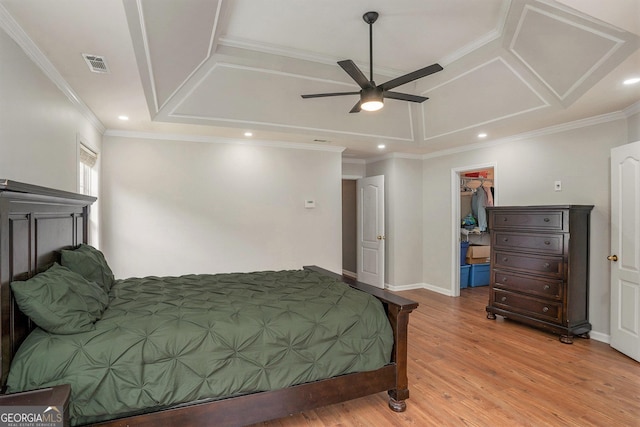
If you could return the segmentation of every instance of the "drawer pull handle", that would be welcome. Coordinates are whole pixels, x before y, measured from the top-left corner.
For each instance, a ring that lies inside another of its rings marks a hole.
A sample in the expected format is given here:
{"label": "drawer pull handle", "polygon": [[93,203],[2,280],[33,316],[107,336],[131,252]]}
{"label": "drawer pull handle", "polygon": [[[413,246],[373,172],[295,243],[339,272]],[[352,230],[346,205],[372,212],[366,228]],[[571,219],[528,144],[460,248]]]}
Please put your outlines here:
{"label": "drawer pull handle", "polygon": [[507,299],[506,295],[505,297],[504,295],[501,299],[502,302],[505,302]]}
{"label": "drawer pull handle", "polygon": [[509,239],[505,237],[504,239],[503,237],[503,241],[505,242],[508,242],[509,240]]}
{"label": "drawer pull handle", "polygon": [[550,222],[550,219],[545,217],[544,220],[544,222],[548,222],[546,223]]}
{"label": "drawer pull handle", "polygon": [[544,290],[549,290],[550,289],[550,285],[546,284],[544,287]]}
{"label": "drawer pull handle", "polygon": [[506,257],[504,257],[503,260],[503,262],[508,262],[508,258]]}
{"label": "drawer pull handle", "polygon": [[508,218],[507,217],[503,217],[503,221],[506,222],[508,221]]}
{"label": "drawer pull handle", "polygon": [[542,311],[545,313],[548,312],[549,308],[548,307],[544,307]]}
{"label": "drawer pull handle", "polygon": [[544,268],[546,269],[550,267],[550,264],[548,263],[544,263]]}
{"label": "drawer pull handle", "polygon": [[550,246],[551,242],[547,240],[547,241],[544,242],[544,244],[548,246],[549,244]]}
{"label": "drawer pull handle", "polygon": [[508,279],[507,277],[503,277],[502,280],[503,283],[505,283],[509,280]]}

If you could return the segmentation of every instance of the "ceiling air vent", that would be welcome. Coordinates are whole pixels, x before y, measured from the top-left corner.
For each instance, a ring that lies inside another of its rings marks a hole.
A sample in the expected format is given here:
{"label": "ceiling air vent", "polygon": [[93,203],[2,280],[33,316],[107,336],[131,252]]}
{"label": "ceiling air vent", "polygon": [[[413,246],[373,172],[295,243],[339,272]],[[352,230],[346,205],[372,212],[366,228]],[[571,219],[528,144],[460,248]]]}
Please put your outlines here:
{"label": "ceiling air vent", "polygon": [[95,73],[109,73],[109,69],[105,60],[102,56],[87,54],[82,54],[82,55],[90,70]]}

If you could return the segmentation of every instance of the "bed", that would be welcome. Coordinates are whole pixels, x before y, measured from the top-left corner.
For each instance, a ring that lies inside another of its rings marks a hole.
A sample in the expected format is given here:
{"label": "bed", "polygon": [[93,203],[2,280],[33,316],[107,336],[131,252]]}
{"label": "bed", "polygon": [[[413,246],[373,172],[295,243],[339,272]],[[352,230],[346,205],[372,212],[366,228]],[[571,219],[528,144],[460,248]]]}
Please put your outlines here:
{"label": "bed", "polygon": [[[315,266],[307,266],[300,270],[277,272],[257,272],[252,276],[240,274],[186,276],[181,278],[145,278],[114,281],[102,317],[95,324],[95,331],[68,335],[76,345],[84,348],[86,343],[77,344],[78,337],[89,336],[88,342],[110,333],[100,328],[110,322],[122,330],[127,324],[139,336],[152,332],[142,322],[149,317],[148,308],[136,302],[135,294],[144,289],[152,294],[159,289],[174,289],[168,298],[157,303],[165,307],[172,301],[189,312],[200,309],[224,313],[216,322],[247,316],[251,312],[273,311],[282,326],[290,323],[292,313],[309,314],[308,304],[320,305],[321,298],[331,290],[338,291],[337,296],[329,297],[324,312],[336,301],[353,299],[353,307],[377,306],[386,318],[383,326],[379,321],[358,319],[347,326],[336,324],[337,331],[329,332],[343,339],[355,324],[365,324],[381,333],[369,341],[350,342],[335,355],[328,357],[329,370],[323,372],[303,364],[292,378],[284,379],[284,375],[274,374],[255,388],[264,374],[242,377],[248,366],[264,365],[288,352],[278,349],[269,357],[269,343],[265,344],[264,335],[282,336],[289,333],[262,327],[259,341],[251,333],[245,338],[246,348],[263,359],[250,365],[239,365],[225,393],[193,393],[194,388],[203,389],[202,384],[185,391],[174,404],[163,404],[153,395],[141,408],[123,407],[107,418],[74,412],[73,408],[84,408],[79,399],[103,405],[100,397],[92,400],[93,390],[82,395],[81,385],[71,386],[71,409],[64,412],[74,425],[204,425],[214,420],[216,425],[247,425],[383,391],[388,391],[390,409],[404,412],[409,394],[407,376],[407,329],[409,313],[417,307],[416,303],[379,289],[353,281],[346,286],[339,275]],[[0,182],[0,269],[2,382],[3,390],[17,391],[16,387],[30,388],[26,373],[34,370],[22,358],[21,353],[42,353],[42,344],[35,343],[38,335],[48,336],[49,341],[62,341],[58,337],[42,331],[17,306],[11,283],[25,283],[39,273],[52,271],[61,261],[61,253],[72,253],[86,246],[89,209],[95,198],[6,180]],[[183,364],[172,359],[174,353],[187,350],[157,350],[158,345],[146,368],[157,383],[165,372]],[[230,346],[223,351],[206,353],[189,350],[190,358],[195,358],[195,365],[182,371],[198,371],[205,357],[226,365],[231,360],[239,360],[237,346]],[[289,344],[295,360],[314,358],[316,354],[323,354],[334,344],[312,344],[304,348],[306,338],[292,338]],[[334,315],[322,318],[293,321],[303,331],[328,328]],[[55,382],[44,383],[43,387],[54,392],[69,389],[63,374]],[[217,293],[234,294],[235,301],[211,310]],[[129,323],[118,320],[117,311],[127,312],[127,316],[143,313],[139,319]],[[256,302],[253,308],[237,308],[234,304],[243,299]],[[214,295],[205,296],[197,289],[210,289]],[[285,308],[277,308],[274,300],[285,301]],[[24,365],[20,374],[17,367],[10,368],[18,352],[15,366]],[[252,323],[267,322],[261,317],[253,317]],[[11,394],[13,405],[22,394]],[[159,333],[177,335],[170,328]],[[296,371],[290,360],[286,371]],[[236,338],[224,336],[221,341],[227,342]],[[143,392],[148,385],[136,384]],[[104,342],[121,342],[112,337]],[[337,366],[340,359],[345,359],[342,367]],[[172,315],[183,322],[183,315]],[[125,303],[135,305],[123,310]],[[269,292],[260,291],[270,284]],[[232,329],[229,323],[222,330]]]}

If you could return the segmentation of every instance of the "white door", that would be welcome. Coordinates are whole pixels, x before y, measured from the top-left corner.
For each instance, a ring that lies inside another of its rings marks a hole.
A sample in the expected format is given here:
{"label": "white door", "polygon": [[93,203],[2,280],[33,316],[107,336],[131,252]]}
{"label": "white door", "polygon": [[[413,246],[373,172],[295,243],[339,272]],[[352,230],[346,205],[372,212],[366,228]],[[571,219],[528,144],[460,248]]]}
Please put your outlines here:
{"label": "white door", "polygon": [[384,176],[376,176],[358,179],[357,183],[358,192],[357,201],[358,229],[357,234],[358,243],[357,258],[358,267],[357,276],[358,281],[378,287],[384,288],[385,235],[384,231]]}
{"label": "white door", "polygon": [[640,362],[640,141],[611,149],[611,184],[612,188],[611,207],[611,253],[609,257],[611,265],[611,346],[621,352]]}

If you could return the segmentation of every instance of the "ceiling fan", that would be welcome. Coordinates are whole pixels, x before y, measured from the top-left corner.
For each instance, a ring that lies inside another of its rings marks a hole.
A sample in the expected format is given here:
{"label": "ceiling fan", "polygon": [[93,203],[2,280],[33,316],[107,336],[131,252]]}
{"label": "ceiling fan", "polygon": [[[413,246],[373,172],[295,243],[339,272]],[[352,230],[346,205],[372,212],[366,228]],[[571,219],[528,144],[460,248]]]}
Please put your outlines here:
{"label": "ceiling fan", "polygon": [[363,19],[369,26],[369,35],[370,79],[367,78],[352,60],[348,60],[338,61],[338,65],[361,87],[360,91],[313,94],[300,95],[305,99],[311,98],[352,95],[360,95],[360,99],[350,111],[350,113],[356,113],[362,110],[371,111],[375,111],[381,109],[384,104],[384,98],[388,98],[419,103],[426,101],[427,97],[408,94],[391,91],[394,88],[442,70],[443,68],[437,63],[393,79],[377,86],[373,80],[373,25],[378,18],[379,14],[373,11],[363,14]]}

